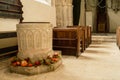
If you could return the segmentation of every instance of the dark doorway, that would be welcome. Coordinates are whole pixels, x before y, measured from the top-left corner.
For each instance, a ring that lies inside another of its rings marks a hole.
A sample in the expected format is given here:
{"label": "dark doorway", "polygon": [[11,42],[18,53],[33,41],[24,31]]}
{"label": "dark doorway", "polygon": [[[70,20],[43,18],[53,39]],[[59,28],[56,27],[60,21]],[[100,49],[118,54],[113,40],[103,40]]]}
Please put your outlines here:
{"label": "dark doorway", "polygon": [[106,5],[106,0],[98,0],[97,11],[97,23],[96,32],[101,33],[105,33],[109,32],[108,19],[108,17]]}
{"label": "dark doorway", "polygon": [[81,0],[73,0],[73,25],[78,25],[79,23],[80,16],[80,12]]}

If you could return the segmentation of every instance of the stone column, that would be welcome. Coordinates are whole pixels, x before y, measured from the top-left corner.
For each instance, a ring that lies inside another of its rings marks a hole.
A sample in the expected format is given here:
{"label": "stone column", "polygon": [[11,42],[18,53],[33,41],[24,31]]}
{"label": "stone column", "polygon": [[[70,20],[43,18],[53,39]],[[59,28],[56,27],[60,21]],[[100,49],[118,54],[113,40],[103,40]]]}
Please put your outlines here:
{"label": "stone column", "polygon": [[56,8],[56,17],[57,27],[61,27],[64,26],[63,23],[63,17],[62,19],[63,13],[62,6],[61,5],[57,5]]}
{"label": "stone column", "polygon": [[55,0],[56,13],[56,23],[57,27],[62,27],[63,25],[63,19],[62,18],[63,14],[63,10],[61,0]]}
{"label": "stone column", "polygon": [[73,6],[72,5],[72,0],[56,0],[55,5],[56,3],[56,17],[57,23],[57,27],[63,27],[63,28],[67,26],[72,26],[73,25],[72,22],[73,24],[73,20],[72,13],[73,13],[72,10]]}
{"label": "stone column", "polygon": [[68,0],[68,26],[72,26],[73,24],[73,9],[72,0]]}
{"label": "stone column", "polygon": [[63,4],[63,17],[62,15],[63,21],[63,27],[67,27],[68,25],[68,6],[65,4]]}
{"label": "stone column", "polygon": [[51,5],[54,6],[55,6],[55,0],[51,0]]}
{"label": "stone column", "polygon": [[28,57],[32,60],[34,61],[38,59],[36,58],[41,58],[39,57],[44,58],[48,56],[46,55],[50,55],[52,52],[52,27],[50,23],[21,23],[23,24],[18,24],[17,26],[17,30],[18,46],[19,49],[18,58],[23,59],[28,58]]}

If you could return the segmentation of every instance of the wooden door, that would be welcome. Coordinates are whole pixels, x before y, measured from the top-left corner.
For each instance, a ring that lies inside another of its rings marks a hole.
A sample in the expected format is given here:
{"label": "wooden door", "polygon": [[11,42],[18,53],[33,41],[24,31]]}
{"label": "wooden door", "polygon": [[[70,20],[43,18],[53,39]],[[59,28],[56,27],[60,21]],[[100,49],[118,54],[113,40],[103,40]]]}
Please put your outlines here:
{"label": "wooden door", "polygon": [[[108,23],[108,16],[106,6],[106,0],[103,0],[101,3],[101,5],[100,3],[98,7],[97,5],[97,25],[96,32],[101,33],[105,33],[109,32],[109,26],[107,25]],[[100,1],[102,0],[97,0]]]}

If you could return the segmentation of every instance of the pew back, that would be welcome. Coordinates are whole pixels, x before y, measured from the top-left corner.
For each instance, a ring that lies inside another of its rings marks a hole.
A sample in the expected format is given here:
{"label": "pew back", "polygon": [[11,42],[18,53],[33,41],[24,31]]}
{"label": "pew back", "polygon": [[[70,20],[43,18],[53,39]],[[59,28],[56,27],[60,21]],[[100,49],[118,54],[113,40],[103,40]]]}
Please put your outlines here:
{"label": "pew back", "polygon": [[120,49],[120,28],[119,26],[116,30],[116,42],[118,43],[116,43]]}
{"label": "pew back", "polygon": [[79,34],[80,36],[80,28],[78,27],[76,28],[54,28],[53,31],[53,49],[56,50],[61,50],[62,52],[62,54],[67,55],[73,55],[78,56],[80,52],[80,42],[81,40]]}

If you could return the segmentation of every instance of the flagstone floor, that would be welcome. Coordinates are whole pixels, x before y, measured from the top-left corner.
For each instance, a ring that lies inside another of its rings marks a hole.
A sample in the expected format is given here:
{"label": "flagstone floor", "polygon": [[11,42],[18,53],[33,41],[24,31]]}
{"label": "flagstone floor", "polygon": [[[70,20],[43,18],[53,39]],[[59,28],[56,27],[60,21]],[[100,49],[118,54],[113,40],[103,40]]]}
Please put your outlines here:
{"label": "flagstone floor", "polygon": [[2,61],[0,61],[0,80],[120,80],[120,52],[116,44],[116,42],[110,42],[112,41],[106,42],[100,41],[102,42],[94,42],[87,48],[85,52],[81,54],[81,56],[77,58],[73,56],[63,56],[63,64],[56,70],[52,72],[45,73],[31,76],[21,75],[22,74],[11,73],[9,72],[8,61],[10,59],[6,59]]}

